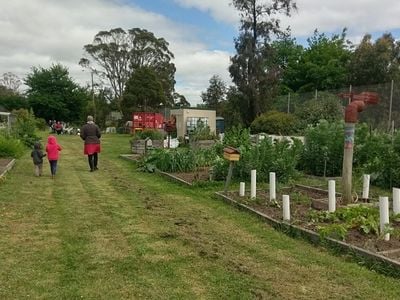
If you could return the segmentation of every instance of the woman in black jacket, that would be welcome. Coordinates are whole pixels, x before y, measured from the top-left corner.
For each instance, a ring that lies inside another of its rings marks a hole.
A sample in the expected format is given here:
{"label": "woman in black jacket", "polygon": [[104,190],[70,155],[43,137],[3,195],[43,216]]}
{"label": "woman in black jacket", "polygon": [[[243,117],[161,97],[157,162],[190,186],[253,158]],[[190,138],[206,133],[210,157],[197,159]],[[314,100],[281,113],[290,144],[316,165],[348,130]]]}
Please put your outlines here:
{"label": "woman in black jacket", "polygon": [[88,160],[90,168],[90,173],[98,169],[97,164],[98,166],[98,154],[101,151],[100,142],[101,133],[99,128],[94,122],[92,116],[87,116],[87,123],[82,127],[80,132],[80,136],[84,141],[84,154],[88,156]]}

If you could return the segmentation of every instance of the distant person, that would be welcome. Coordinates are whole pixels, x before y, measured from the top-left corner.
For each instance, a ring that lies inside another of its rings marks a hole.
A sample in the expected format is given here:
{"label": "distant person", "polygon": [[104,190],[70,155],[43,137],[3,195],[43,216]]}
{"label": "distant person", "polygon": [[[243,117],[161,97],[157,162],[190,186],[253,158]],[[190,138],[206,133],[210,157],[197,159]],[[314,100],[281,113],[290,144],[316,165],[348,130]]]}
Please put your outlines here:
{"label": "distant person", "polygon": [[88,161],[91,172],[98,170],[98,155],[101,151],[100,141],[101,135],[100,129],[94,122],[93,117],[89,115],[87,118],[87,123],[81,128],[80,132],[80,136],[84,142],[84,154],[88,156]]}
{"label": "distant person", "polygon": [[54,179],[57,171],[57,165],[59,157],[59,153],[62,149],[60,145],[58,144],[55,136],[51,135],[50,135],[47,142],[46,149],[47,154],[50,166],[51,175],[52,179]]}
{"label": "distant person", "polygon": [[57,121],[56,125],[55,123],[55,130],[57,134],[58,135],[62,134],[63,130],[63,126],[61,122],[60,121]]}
{"label": "distant person", "polygon": [[42,175],[43,159],[46,155],[42,150],[41,143],[39,142],[35,142],[33,151],[31,152],[31,156],[33,160],[34,167],[34,171],[36,176],[40,176]]}

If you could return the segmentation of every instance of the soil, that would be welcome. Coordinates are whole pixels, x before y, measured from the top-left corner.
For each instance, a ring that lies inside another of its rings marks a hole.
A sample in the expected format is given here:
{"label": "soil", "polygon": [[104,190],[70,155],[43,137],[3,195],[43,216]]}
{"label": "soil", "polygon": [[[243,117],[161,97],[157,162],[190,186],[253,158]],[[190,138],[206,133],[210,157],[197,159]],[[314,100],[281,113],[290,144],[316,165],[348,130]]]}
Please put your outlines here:
{"label": "soil", "polygon": [[210,176],[209,172],[209,168],[200,168],[200,169],[194,172],[186,173],[188,172],[181,172],[171,173],[172,175],[185,181],[191,184],[201,181],[208,181]]}
{"label": "soil", "polygon": [[0,175],[3,174],[3,173],[6,169],[8,165],[13,159],[11,158],[0,158]]}
{"label": "soil", "polygon": [[[327,198],[328,192],[319,190],[317,191],[296,186],[292,188],[284,189],[276,193],[276,199],[282,199],[282,195],[286,194],[290,195],[290,202],[291,224],[317,232],[317,227],[325,225],[328,223],[314,223],[310,221],[308,216],[311,210],[315,210],[312,206],[313,199],[319,199],[316,201],[327,203]],[[343,242],[392,258],[391,259],[400,261],[400,238],[391,236],[389,241],[385,241],[380,237],[373,234],[366,234],[356,229],[349,229]],[[245,197],[240,197],[238,192],[228,192],[227,196],[256,210],[276,220],[282,220],[282,201],[278,200],[271,202],[269,199],[269,192],[259,190],[254,201],[250,199],[250,192],[246,191]],[[400,222],[395,222],[392,227],[398,231],[400,228]],[[341,206],[341,198],[337,196],[337,208]],[[372,205],[370,204],[359,204],[362,205]]]}

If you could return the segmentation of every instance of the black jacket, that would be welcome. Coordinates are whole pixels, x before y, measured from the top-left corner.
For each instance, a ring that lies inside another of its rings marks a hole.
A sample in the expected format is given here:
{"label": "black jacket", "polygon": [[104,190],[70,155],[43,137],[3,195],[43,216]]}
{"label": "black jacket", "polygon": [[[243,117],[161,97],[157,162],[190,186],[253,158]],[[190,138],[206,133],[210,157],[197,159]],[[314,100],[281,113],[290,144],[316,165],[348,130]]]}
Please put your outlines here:
{"label": "black jacket", "polygon": [[99,127],[96,124],[92,123],[86,123],[82,128],[80,132],[80,136],[85,142],[85,144],[100,144],[100,140],[101,134]]}

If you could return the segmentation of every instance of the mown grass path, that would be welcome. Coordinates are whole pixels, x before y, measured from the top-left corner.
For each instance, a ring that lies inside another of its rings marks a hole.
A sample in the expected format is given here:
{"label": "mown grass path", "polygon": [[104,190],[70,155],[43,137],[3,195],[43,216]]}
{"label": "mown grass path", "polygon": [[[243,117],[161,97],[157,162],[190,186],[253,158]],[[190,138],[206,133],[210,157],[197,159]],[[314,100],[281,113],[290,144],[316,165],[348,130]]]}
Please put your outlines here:
{"label": "mown grass path", "polygon": [[103,136],[103,152],[100,157],[99,172],[89,173],[86,158],[82,153],[82,143],[77,136],[59,136],[59,142],[63,147],[56,180],[50,180],[48,163],[45,164],[45,175],[40,178],[33,177],[33,167],[28,153],[16,163],[15,167],[0,184],[0,299],[398,299],[400,294],[400,281],[373,272],[299,240],[295,240],[273,230],[258,219],[214,199],[209,189],[183,187],[155,175],[136,172],[132,163],[119,159],[117,154],[129,152],[129,136]]}

